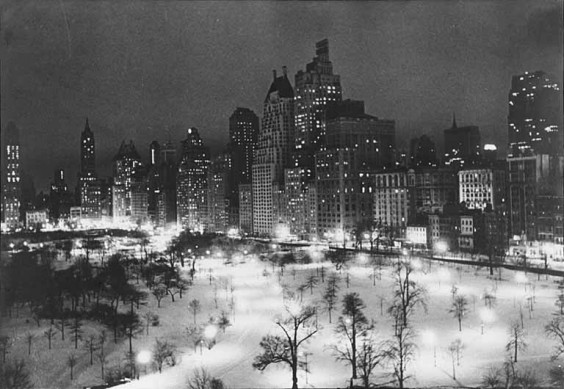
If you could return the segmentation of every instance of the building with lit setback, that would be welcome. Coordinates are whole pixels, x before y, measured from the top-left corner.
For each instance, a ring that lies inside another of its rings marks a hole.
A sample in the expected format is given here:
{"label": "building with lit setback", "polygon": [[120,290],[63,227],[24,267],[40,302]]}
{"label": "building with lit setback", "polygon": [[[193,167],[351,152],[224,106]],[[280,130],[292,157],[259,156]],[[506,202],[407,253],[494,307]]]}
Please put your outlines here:
{"label": "building with lit setback", "polygon": [[114,221],[133,220],[132,205],[132,187],[135,181],[139,181],[139,176],[142,166],[141,159],[132,141],[128,143],[122,141],[119,150],[113,160],[113,186],[112,191],[113,217]]}
{"label": "building with lit setback", "polygon": [[316,43],[316,55],[311,62],[306,65],[305,71],[299,70],[295,76],[295,144],[294,167],[301,167],[305,173],[306,181],[310,179],[314,171],[314,153],[320,150],[324,142],[326,122],[326,110],[328,105],[336,102],[340,102],[342,98],[342,92],[339,75],[333,73],[333,66],[329,56],[329,41],[325,39]]}
{"label": "building with lit setback", "polygon": [[563,126],[562,103],[562,92],[557,83],[550,79],[544,71],[537,71],[531,73],[527,72],[512,77],[509,95],[508,132],[508,140],[509,144],[508,151],[510,157],[523,155],[542,154],[563,154]]}
{"label": "building with lit setback", "polygon": [[21,164],[19,132],[14,122],[9,122],[6,127],[3,136],[2,145],[4,153],[3,157],[2,182],[2,211],[3,209],[2,221],[8,229],[12,229],[17,228],[20,224],[20,208],[22,200],[21,197],[22,192],[21,183]]}
{"label": "building with lit setback", "polygon": [[263,106],[263,113],[252,170],[253,229],[255,235],[272,236],[274,229],[274,220],[278,222],[280,215],[276,214],[280,209],[274,205],[281,203],[278,198],[281,191],[284,187],[284,169],[290,167],[291,153],[294,147],[294,91],[288,79],[286,67],[283,67],[283,75],[279,78],[273,70],[273,80],[265,98]]}
{"label": "building with lit setback", "polygon": [[184,229],[203,231],[206,225],[207,217],[207,187],[208,171],[210,163],[209,149],[204,145],[197,128],[188,128],[186,134],[186,138],[182,143],[182,157],[178,166],[176,181],[177,203],[177,225]]}

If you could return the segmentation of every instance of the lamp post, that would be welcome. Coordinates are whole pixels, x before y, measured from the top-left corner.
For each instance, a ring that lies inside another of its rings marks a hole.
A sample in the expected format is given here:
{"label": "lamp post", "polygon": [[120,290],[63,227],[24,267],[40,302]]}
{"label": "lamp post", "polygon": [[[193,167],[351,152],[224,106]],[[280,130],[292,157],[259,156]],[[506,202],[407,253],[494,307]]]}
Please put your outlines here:
{"label": "lamp post", "polygon": [[151,352],[147,350],[141,350],[137,355],[137,362],[143,366],[144,366],[144,371],[146,375],[147,372],[147,365],[151,360],[151,356],[152,358]]}

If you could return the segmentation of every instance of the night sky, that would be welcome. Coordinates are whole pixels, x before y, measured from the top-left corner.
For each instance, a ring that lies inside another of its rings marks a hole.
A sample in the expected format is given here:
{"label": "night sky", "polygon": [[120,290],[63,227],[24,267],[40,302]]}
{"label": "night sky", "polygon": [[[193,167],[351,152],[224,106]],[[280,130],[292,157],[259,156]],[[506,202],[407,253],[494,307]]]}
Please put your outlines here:
{"label": "night sky", "polygon": [[87,115],[96,139],[98,172],[103,176],[111,174],[111,160],[123,139],[132,139],[143,156],[148,156],[148,145],[153,139],[181,141],[186,127],[199,127],[205,143],[218,152],[228,139],[228,117],[237,106],[250,107],[261,117],[263,100],[272,79],[272,70],[286,65],[291,79],[315,55],[315,42],[328,37],[335,73],[340,74],[344,98],[365,99],[367,113],[396,121],[399,145],[407,145],[408,138],[428,132],[440,144],[442,130],[450,126],[454,111],[459,125],[479,125],[484,142],[495,142],[505,151],[507,99],[511,76],[526,71],[544,70],[562,82],[562,1],[507,1],[313,2],[127,2],[3,1],[1,25],[1,108],[2,130],[11,119],[20,130],[24,170],[33,176],[37,190],[47,189],[55,167],[65,168],[73,186],[79,162],[80,135]]}

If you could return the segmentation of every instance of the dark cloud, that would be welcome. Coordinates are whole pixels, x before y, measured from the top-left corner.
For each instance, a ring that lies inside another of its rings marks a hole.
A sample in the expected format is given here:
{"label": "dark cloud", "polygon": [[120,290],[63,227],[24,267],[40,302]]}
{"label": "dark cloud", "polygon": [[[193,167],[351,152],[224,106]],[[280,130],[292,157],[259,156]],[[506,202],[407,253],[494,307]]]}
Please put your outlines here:
{"label": "dark cloud", "polygon": [[527,21],[527,38],[529,43],[544,48],[562,48],[563,36],[564,31],[563,24],[562,6],[555,6],[545,9],[540,9],[530,14]]}

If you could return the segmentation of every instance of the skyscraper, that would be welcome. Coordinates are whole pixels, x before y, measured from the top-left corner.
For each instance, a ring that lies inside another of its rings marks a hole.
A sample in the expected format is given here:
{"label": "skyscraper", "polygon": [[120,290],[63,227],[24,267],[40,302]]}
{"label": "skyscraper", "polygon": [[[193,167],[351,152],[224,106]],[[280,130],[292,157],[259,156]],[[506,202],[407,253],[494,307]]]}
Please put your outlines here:
{"label": "skyscraper", "polygon": [[149,216],[155,225],[159,227],[164,227],[170,224],[176,225],[177,221],[176,206],[176,184],[177,166],[176,149],[173,143],[168,141],[161,146],[157,141],[153,141],[150,146],[151,163],[148,174],[148,208]]}
{"label": "skyscraper", "polygon": [[20,214],[21,196],[22,192],[21,187],[21,176],[20,151],[19,132],[14,122],[9,122],[5,129],[5,133],[2,145],[4,149],[4,160],[5,174],[2,175],[3,187],[2,199],[3,211],[3,221],[8,229],[16,228],[19,224],[20,218]]}
{"label": "skyscraper", "polygon": [[558,85],[542,71],[537,71],[532,73],[526,72],[520,75],[513,76],[509,93],[508,135],[509,147],[509,156],[525,156],[535,154],[563,154],[563,137],[562,94]]}
{"label": "skyscraper", "polygon": [[280,215],[273,211],[274,204],[279,203],[279,199],[273,198],[279,194],[284,186],[284,169],[290,166],[292,152],[294,148],[294,91],[288,79],[286,67],[283,67],[283,74],[280,78],[273,71],[273,80],[264,101],[262,121],[252,171],[253,226],[254,233],[261,235],[272,235],[275,222],[277,222]]}
{"label": "skyscraper", "polygon": [[229,132],[230,144],[232,152],[232,177],[236,187],[240,184],[247,184],[251,182],[252,174],[253,153],[257,143],[259,127],[259,118],[251,109],[238,107],[229,118]]}
{"label": "skyscraper", "polygon": [[213,159],[209,168],[207,181],[208,187],[207,191],[208,217],[208,230],[212,232],[221,232],[226,233],[229,220],[228,214],[230,202],[229,195],[230,194],[229,181],[231,166],[231,154],[227,152],[223,152]]}
{"label": "skyscraper", "polygon": [[132,187],[135,182],[137,188],[139,187],[138,182],[143,179],[139,176],[142,166],[141,159],[132,141],[128,143],[122,141],[119,150],[113,160],[113,174],[114,178],[113,189],[113,215],[114,221],[125,220],[123,219],[132,217]]}
{"label": "skyscraper", "polygon": [[342,91],[340,81],[340,76],[333,73],[333,66],[329,56],[329,41],[325,39],[316,43],[316,55],[311,62],[306,65],[305,71],[299,70],[295,77],[295,145],[294,166],[304,168],[306,177],[310,178],[314,170],[314,156],[316,151],[320,150],[324,140],[326,123],[325,111],[329,104],[341,101],[342,97]]}
{"label": "skyscraper", "polygon": [[206,225],[207,211],[207,185],[208,171],[210,163],[209,149],[205,147],[196,127],[187,129],[187,137],[182,143],[182,156],[181,161],[178,167],[176,183],[177,187],[177,223],[179,227],[202,231]]}
{"label": "skyscraper", "polygon": [[50,205],[49,209],[51,218],[55,221],[62,219],[68,219],[70,211],[70,207],[72,204],[71,198],[65,178],[64,169],[55,169],[54,174],[54,180],[51,184],[51,189],[49,198],[50,200]]}
{"label": "skyscraper", "polygon": [[435,144],[427,135],[423,135],[417,138],[413,138],[410,142],[409,167],[413,168],[422,167],[430,167],[438,165],[437,157],[437,153]]}
{"label": "skyscraper", "polygon": [[472,165],[479,162],[481,155],[481,140],[479,128],[476,126],[468,126],[458,127],[454,115],[451,128],[444,130],[445,164],[457,167]]}
{"label": "skyscraper", "polygon": [[81,205],[82,218],[89,219],[96,219],[101,216],[100,203],[100,197],[101,193],[99,183],[97,179],[95,161],[95,142],[94,135],[90,128],[88,118],[86,118],[85,128],[81,134],[80,156],[81,160],[80,167],[78,185],[80,206]]}

